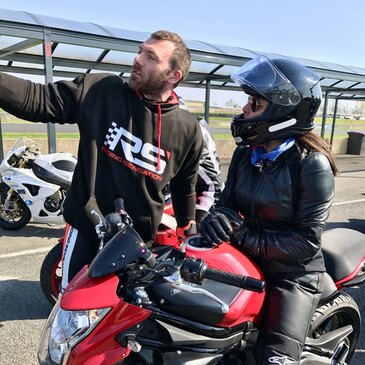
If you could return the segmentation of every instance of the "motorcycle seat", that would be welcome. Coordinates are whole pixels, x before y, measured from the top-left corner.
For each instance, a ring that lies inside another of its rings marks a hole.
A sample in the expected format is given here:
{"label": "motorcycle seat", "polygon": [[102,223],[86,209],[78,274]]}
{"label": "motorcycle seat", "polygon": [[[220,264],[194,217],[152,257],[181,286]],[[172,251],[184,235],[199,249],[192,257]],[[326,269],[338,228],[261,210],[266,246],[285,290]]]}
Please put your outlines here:
{"label": "motorcycle seat", "polygon": [[71,182],[66,179],[51,172],[36,164],[32,164],[32,170],[37,177],[49,183],[55,184],[67,190],[70,188]]}
{"label": "motorcycle seat", "polygon": [[344,228],[335,228],[324,232],[322,236],[322,250],[324,255],[325,263],[327,271],[334,281],[337,282],[350,275],[365,257],[365,234],[355,230]]}

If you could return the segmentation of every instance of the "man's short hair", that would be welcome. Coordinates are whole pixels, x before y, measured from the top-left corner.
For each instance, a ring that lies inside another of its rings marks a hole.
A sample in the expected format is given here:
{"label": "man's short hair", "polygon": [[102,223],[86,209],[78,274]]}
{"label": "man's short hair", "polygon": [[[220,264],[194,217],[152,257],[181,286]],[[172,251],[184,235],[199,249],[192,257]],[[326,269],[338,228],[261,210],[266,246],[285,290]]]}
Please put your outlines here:
{"label": "man's short hair", "polygon": [[182,74],[182,78],[175,85],[175,87],[180,83],[185,80],[188,75],[190,69],[191,63],[191,58],[190,51],[182,39],[178,34],[168,31],[163,30],[159,30],[151,34],[151,38],[158,40],[164,40],[169,41],[174,44],[175,47],[173,53],[172,57],[170,61],[170,66],[172,70],[181,70]]}

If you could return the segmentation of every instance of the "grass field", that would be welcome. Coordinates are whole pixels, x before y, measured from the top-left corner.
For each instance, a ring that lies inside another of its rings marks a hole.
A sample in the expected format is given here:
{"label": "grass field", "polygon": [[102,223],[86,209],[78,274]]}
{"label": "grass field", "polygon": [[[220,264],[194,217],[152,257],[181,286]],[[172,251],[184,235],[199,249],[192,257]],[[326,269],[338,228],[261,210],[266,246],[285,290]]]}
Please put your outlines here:
{"label": "grass field", "polygon": [[[17,118],[0,110],[0,119],[3,126],[2,133],[4,139],[12,139],[24,136],[31,138],[47,138],[47,133],[10,133],[5,131],[6,127],[5,127],[7,123],[18,124],[33,124],[31,123]],[[230,124],[232,117],[241,111],[238,109],[226,109],[212,108],[210,116],[209,124],[211,128],[230,128]],[[358,131],[365,132],[365,120],[337,119],[336,122],[336,132],[334,136],[335,139],[342,139],[348,137],[347,131]],[[56,134],[56,138],[79,138],[78,132],[63,133],[57,132]],[[331,131],[332,118],[327,118],[326,123],[326,130],[325,137],[329,139]],[[220,139],[231,138],[231,133],[225,134],[214,134],[215,138]],[[203,115],[202,109],[190,108],[193,113],[200,117]],[[322,118],[315,118],[317,126],[316,130],[319,134],[322,122]]]}

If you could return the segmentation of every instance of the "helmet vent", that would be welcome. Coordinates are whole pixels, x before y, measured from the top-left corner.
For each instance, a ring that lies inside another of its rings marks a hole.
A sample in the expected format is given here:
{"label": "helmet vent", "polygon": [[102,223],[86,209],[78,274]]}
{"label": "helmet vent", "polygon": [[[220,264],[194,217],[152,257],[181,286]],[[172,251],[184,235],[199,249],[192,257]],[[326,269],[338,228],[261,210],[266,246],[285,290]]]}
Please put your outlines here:
{"label": "helmet vent", "polygon": [[269,132],[274,132],[287,128],[296,124],[297,122],[298,121],[294,118],[293,118],[286,121],[272,125],[268,128]]}

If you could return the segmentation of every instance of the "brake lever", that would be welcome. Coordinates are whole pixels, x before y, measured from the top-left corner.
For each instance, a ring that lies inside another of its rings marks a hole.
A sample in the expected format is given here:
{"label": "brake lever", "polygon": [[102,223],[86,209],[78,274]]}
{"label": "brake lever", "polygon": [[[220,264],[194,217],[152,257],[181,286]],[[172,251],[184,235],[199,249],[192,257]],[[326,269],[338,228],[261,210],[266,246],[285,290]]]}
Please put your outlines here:
{"label": "brake lever", "polygon": [[217,303],[220,304],[222,313],[227,313],[229,310],[229,306],[223,301],[215,295],[209,291],[200,287],[194,286],[191,283],[187,284],[183,281],[179,270],[173,273],[172,275],[164,277],[164,280],[169,283],[169,285],[178,290],[192,294],[199,294],[207,297],[211,299]]}
{"label": "brake lever", "polygon": [[97,213],[94,209],[89,212],[93,215],[96,215],[99,221],[98,224],[95,225],[95,230],[100,242],[98,250],[99,251],[103,248],[104,244],[104,240],[106,231],[105,226],[103,223],[102,219],[98,212]]}

